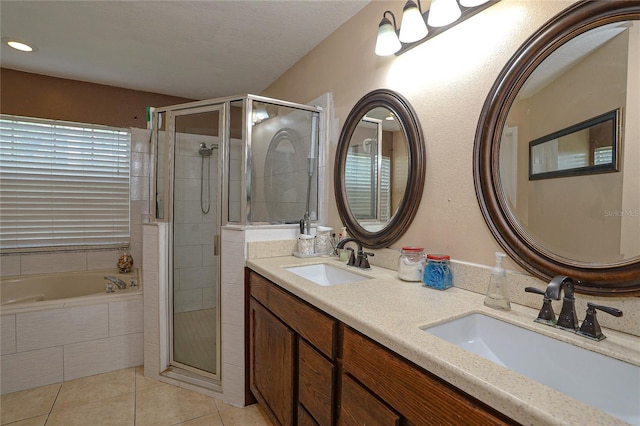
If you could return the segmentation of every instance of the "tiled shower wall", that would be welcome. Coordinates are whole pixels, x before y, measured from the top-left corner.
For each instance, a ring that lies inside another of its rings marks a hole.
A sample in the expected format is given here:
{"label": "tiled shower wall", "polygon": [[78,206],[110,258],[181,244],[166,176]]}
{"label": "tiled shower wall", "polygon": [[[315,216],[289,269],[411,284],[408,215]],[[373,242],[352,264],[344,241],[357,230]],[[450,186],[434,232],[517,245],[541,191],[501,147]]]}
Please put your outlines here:
{"label": "tiled shower wall", "polygon": [[[23,275],[116,268],[118,253],[116,249],[106,250],[48,253],[40,253],[16,255],[6,255],[0,256],[0,277]],[[142,263],[142,223],[149,220],[149,206],[150,194],[149,187],[150,165],[149,155],[150,151],[150,131],[145,129],[131,128],[130,214],[131,232],[130,245],[135,267],[140,267]]]}
{"label": "tiled shower wall", "polygon": [[[219,209],[217,205],[218,171],[218,159],[219,149],[213,149],[210,157],[199,156],[199,144],[204,143],[209,147],[218,145],[218,137],[178,133],[176,137],[176,142],[174,200],[174,312],[183,312],[216,307],[216,296],[217,290],[215,278],[219,267],[218,257],[214,256],[214,239]],[[210,185],[205,182],[208,176]],[[210,196],[207,203],[207,190]]]}

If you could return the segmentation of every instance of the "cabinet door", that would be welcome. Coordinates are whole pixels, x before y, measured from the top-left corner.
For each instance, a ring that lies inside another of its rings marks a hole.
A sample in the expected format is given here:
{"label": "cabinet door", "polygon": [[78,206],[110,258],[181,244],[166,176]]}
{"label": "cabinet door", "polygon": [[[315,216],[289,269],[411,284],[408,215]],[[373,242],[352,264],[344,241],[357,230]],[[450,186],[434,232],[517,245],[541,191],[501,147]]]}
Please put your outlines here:
{"label": "cabinet door", "polygon": [[448,425],[505,425],[514,423],[499,413],[430,373],[425,371],[387,349],[349,328],[345,327],[343,337],[343,369],[354,377],[364,386],[384,401],[402,416],[404,420],[417,425],[429,424]]}
{"label": "cabinet door", "polygon": [[251,298],[250,305],[250,388],[258,400],[265,405],[273,420],[282,425],[294,425],[294,403],[293,399],[294,379],[294,348],[295,338],[294,333],[267,310]]}
{"label": "cabinet door", "polygon": [[333,400],[334,378],[334,365],[303,340],[299,338],[298,343],[298,365],[299,373],[298,396],[299,401],[320,425],[329,425],[333,424]]}
{"label": "cabinet door", "polygon": [[341,409],[339,421],[339,426],[358,426],[365,425],[398,426],[400,423],[400,417],[394,412],[363,388],[349,376],[343,374],[342,379],[342,388]]}

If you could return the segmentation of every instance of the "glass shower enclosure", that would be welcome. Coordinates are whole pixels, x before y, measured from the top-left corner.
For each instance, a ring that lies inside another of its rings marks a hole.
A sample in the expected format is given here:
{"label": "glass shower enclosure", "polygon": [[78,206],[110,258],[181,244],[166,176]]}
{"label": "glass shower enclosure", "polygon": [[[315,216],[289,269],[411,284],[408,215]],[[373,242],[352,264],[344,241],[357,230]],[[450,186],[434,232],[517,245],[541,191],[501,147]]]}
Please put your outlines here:
{"label": "glass shower enclosure", "polygon": [[168,222],[170,228],[167,271],[169,294],[169,370],[215,385],[221,382],[221,311],[224,301],[221,297],[221,228],[227,226],[238,230],[246,226],[298,223],[307,216],[313,221],[317,220],[318,202],[318,140],[320,108],[251,95],[209,100],[154,109],[153,118],[153,138],[152,209],[156,221]]}

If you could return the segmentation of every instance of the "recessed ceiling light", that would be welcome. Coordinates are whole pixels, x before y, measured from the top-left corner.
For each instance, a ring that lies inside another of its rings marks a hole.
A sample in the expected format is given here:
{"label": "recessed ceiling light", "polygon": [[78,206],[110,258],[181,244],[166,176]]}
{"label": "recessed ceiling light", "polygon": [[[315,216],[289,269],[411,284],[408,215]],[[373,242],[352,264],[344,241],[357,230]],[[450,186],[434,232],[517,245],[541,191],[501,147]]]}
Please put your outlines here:
{"label": "recessed ceiling light", "polygon": [[25,52],[32,52],[37,51],[37,48],[25,42],[14,38],[5,37],[2,38],[2,42],[15,49]]}

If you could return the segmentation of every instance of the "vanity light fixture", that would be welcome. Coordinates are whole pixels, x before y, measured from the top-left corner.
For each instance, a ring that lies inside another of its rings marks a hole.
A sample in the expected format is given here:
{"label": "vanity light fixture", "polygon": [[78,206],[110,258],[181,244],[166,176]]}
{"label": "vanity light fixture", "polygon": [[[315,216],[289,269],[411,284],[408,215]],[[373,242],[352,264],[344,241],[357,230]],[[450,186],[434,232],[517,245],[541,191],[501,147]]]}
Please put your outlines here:
{"label": "vanity light fixture", "polygon": [[450,24],[456,21],[461,15],[461,10],[456,0],[432,0],[431,7],[427,22],[430,27],[442,27]]}
{"label": "vanity light fixture", "polygon": [[[396,23],[395,16],[392,12],[387,10],[383,13],[383,17],[379,24],[378,33],[375,50],[376,55],[381,56],[388,56],[399,51],[402,46],[396,32]],[[393,25],[391,22],[386,16],[387,12],[393,19]]]}
{"label": "vanity light fixture", "polygon": [[487,2],[489,0],[460,0],[460,5],[464,7],[476,7],[481,5]]}
{"label": "vanity light fixture", "polygon": [[[379,25],[375,51],[376,55],[380,56],[399,55],[448,29],[496,3],[501,0],[431,0],[431,8],[423,13],[421,7],[420,0],[407,0],[404,7],[401,26],[398,32],[394,14],[390,10],[385,11]],[[393,20],[393,25],[386,15],[391,14]]]}
{"label": "vanity light fixture", "polygon": [[36,47],[24,41],[14,38],[7,37],[3,37],[2,42],[14,49],[24,52],[33,52],[38,51]]}
{"label": "vanity light fixture", "polygon": [[427,26],[422,16],[420,0],[417,0],[417,4],[412,0],[408,0],[404,6],[402,18],[402,24],[399,35],[399,40],[403,43],[411,43],[422,39],[427,36],[428,32]]}

